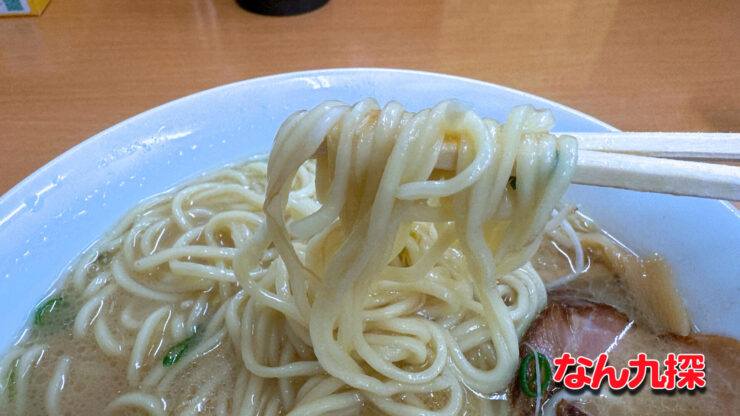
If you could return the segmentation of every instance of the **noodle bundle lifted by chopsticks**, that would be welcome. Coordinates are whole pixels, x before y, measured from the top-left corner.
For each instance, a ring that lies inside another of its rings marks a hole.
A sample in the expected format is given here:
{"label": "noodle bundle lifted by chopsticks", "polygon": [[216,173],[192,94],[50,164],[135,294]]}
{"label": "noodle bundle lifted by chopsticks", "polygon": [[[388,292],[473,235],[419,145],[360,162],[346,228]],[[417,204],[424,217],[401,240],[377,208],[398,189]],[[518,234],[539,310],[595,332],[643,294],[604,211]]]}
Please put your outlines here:
{"label": "noodle bundle lifted by chopsticks", "polygon": [[[481,118],[455,101],[447,101],[413,115],[394,102],[381,109],[373,99],[351,106],[338,102],[325,102],[312,110],[295,113],[279,129],[268,164],[264,227],[236,259],[236,277],[249,294],[244,318],[251,320],[249,335],[242,334],[242,354],[247,370],[262,377],[311,377],[304,385],[322,383],[322,395],[301,408],[300,403],[282,403],[296,408],[296,414],[319,414],[332,410],[354,411],[365,402],[391,414],[417,414],[423,409],[439,414],[458,414],[462,409],[492,406],[479,399],[505,390],[518,365],[519,337],[546,302],[545,287],[528,261],[541,241],[545,225],[569,183],[578,159],[576,141],[569,137],[557,138],[547,133],[553,122],[550,113],[523,106],[514,108],[503,125]],[[458,141],[457,172],[438,172],[433,169],[445,141]],[[316,193],[320,206],[317,210],[301,174],[324,140],[327,151],[316,160]],[[260,362],[253,353],[282,327],[287,341]],[[273,244],[280,256],[268,265],[261,264],[262,253]]]}

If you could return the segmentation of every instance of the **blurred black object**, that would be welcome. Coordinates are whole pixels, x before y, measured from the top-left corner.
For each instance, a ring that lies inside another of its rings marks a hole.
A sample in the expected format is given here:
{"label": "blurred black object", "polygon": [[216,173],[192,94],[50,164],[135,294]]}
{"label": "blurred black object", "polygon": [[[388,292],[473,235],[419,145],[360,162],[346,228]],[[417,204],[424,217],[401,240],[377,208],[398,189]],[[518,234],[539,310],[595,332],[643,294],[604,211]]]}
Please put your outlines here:
{"label": "blurred black object", "polygon": [[274,16],[284,16],[295,15],[309,12],[319,8],[330,0],[237,0],[237,2],[242,8],[255,13]]}

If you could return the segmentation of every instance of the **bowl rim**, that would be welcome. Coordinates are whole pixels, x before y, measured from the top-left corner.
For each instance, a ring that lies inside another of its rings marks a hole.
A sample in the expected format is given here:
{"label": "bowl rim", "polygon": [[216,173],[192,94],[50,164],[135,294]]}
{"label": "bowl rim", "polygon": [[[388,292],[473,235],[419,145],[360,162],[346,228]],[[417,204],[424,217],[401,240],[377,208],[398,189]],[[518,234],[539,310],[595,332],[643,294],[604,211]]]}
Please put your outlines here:
{"label": "bowl rim", "polygon": [[[158,105],[124,119],[85,139],[55,157],[24,178],[0,196],[0,228],[8,221],[12,220],[13,212],[3,215],[3,207],[26,187],[48,170],[68,159],[99,137],[108,134],[146,117],[151,113],[175,106],[184,101],[230,89],[240,84],[249,83],[275,82],[285,79],[300,77],[311,77],[321,74],[342,74],[366,72],[389,73],[399,73],[437,77],[458,82],[462,81],[488,87],[492,86],[524,98],[535,98],[539,101],[544,101],[553,107],[568,111],[600,126],[609,131],[621,131],[615,127],[589,114],[544,97],[513,88],[491,82],[460,76],[437,72],[409,69],[377,67],[339,67],[331,68],[296,71],[273,74],[250,78],[216,86],[189,94],[184,96]],[[728,201],[722,200],[716,200],[722,205],[733,213],[740,219],[740,210]]]}

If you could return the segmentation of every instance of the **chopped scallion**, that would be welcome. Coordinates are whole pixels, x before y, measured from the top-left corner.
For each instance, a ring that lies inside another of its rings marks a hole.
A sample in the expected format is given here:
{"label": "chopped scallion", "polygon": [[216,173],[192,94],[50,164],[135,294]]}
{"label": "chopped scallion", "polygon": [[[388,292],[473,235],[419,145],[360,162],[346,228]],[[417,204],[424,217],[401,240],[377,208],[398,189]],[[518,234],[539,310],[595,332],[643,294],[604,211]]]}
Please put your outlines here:
{"label": "chopped scallion", "polygon": [[[526,356],[522,361],[519,371],[519,383],[523,393],[530,397],[537,397],[536,376],[537,368],[530,372],[530,362],[536,355],[535,366],[539,367],[541,377],[540,392],[544,392],[550,383],[552,375],[549,363],[545,355],[541,353],[533,352]],[[532,389],[530,384],[535,383],[534,392]]]}
{"label": "chopped scallion", "polygon": [[163,366],[167,367],[171,366],[176,363],[184,356],[188,349],[194,345],[200,332],[198,328],[196,328],[192,335],[185,339],[175,344],[167,350],[163,359]]}
{"label": "chopped scallion", "polygon": [[36,310],[34,318],[34,324],[38,326],[43,324],[44,317],[51,313],[61,305],[63,301],[63,297],[62,296],[50,299],[43,304]]}

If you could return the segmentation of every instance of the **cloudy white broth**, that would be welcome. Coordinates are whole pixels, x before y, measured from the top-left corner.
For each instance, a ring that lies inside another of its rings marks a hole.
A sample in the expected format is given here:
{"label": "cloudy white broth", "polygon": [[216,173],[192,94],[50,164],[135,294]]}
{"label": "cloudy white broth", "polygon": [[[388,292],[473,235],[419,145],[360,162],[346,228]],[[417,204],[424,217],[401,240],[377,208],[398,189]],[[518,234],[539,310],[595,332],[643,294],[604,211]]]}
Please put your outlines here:
{"label": "cloudy white broth", "polygon": [[[732,387],[739,378],[740,346],[737,340],[695,332],[666,263],[657,255],[640,258],[561,197],[575,168],[577,145],[571,137],[548,134],[554,122],[549,112],[522,106],[513,109],[503,124],[480,117],[454,100],[411,114],[394,102],[382,108],[372,99],[352,105],[332,101],[290,116],[279,130],[270,156],[224,166],[139,203],[84,254],[30,315],[27,327],[0,359],[0,415],[195,414],[224,415],[424,414],[435,415],[513,415],[729,414],[740,405]],[[662,360],[670,353],[703,354],[706,359],[706,388],[657,393],[647,386],[635,391],[573,391],[546,377],[540,358],[554,368],[554,359],[565,353],[592,358],[608,352],[610,364],[621,369],[640,352]],[[442,147],[453,141],[459,151],[452,171],[434,167]]]}

